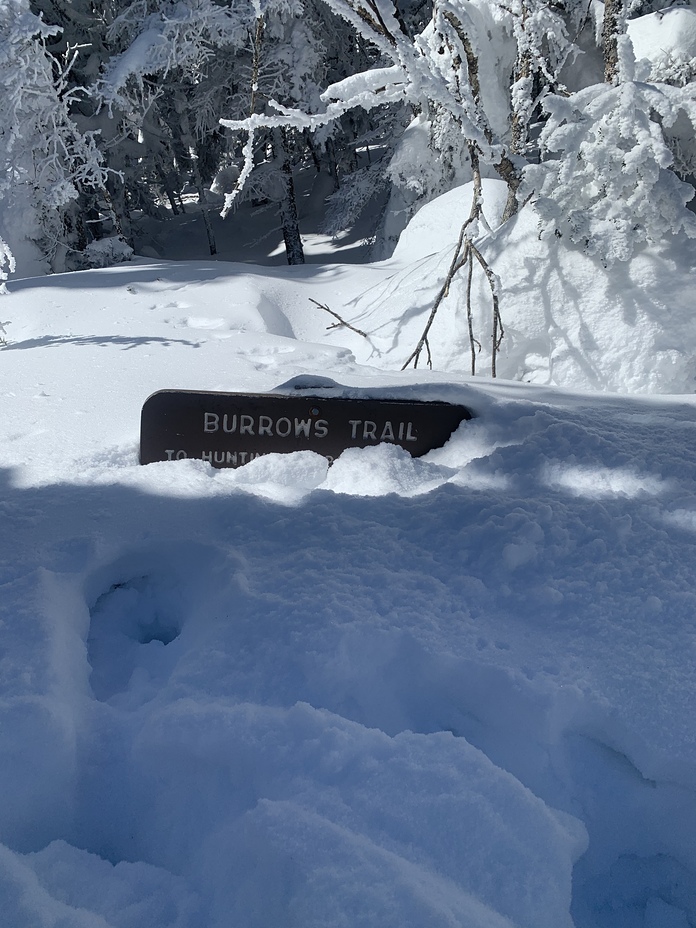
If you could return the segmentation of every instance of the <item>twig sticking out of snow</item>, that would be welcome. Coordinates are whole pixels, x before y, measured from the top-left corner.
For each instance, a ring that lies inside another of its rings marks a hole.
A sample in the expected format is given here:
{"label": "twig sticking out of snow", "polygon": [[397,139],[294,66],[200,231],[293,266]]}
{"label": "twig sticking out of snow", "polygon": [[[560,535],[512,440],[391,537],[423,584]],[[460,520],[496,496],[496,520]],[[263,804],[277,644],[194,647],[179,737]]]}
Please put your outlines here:
{"label": "twig sticking out of snow", "polygon": [[478,222],[482,215],[483,196],[478,154],[473,143],[470,147],[471,162],[474,172],[474,192],[470,215],[462,226],[449,269],[444,282],[435,300],[422,334],[415,348],[402,367],[403,371],[412,363],[415,370],[424,348],[426,350],[428,366],[432,369],[432,359],[428,337],[436,315],[444,299],[448,296],[451,283],[459,271],[468,263],[468,274],[466,292],[467,321],[471,355],[471,373],[473,377],[476,372],[476,355],[481,349],[481,344],[474,335],[471,299],[471,290],[474,259],[478,262],[485,274],[491,290],[493,309],[492,351],[491,360],[491,376],[495,378],[497,373],[497,356],[504,334],[504,330],[500,313],[497,280],[490,266],[474,243],[472,234],[478,227]]}
{"label": "twig sticking out of snow", "polygon": [[361,330],[355,327],[346,321],[338,314],[332,310],[326,305],[319,302],[311,298],[309,298],[312,303],[321,309],[325,311],[338,320],[337,322],[327,327],[329,329],[345,327],[365,338],[368,338],[367,334]]}

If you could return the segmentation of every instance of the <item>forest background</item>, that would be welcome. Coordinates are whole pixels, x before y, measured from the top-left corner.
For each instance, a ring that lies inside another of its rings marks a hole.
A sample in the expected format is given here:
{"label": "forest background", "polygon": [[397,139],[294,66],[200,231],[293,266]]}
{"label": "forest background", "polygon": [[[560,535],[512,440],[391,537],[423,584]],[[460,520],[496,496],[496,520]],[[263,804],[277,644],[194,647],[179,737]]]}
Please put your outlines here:
{"label": "forest background", "polygon": [[[418,311],[421,326],[397,364],[453,369],[589,389],[691,392],[696,371],[682,349],[691,318],[688,299],[696,219],[693,208],[696,179],[696,13],[690,5],[594,0],[474,0],[428,3],[385,0],[277,0],[242,2],[147,0],[106,3],[6,0],[0,6],[3,42],[0,65],[0,286],[3,279],[108,266],[141,255],[168,259],[166,237],[173,220],[194,213],[209,255],[248,261],[255,255],[218,253],[219,215],[241,226],[254,214],[281,231],[289,265],[306,261],[296,188],[311,189],[323,232],[335,241],[351,234],[362,259],[389,259],[407,225],[425,204],[467,185],[468,196],[440,203],[447,260],[426,271],[435,289]],[[399,300],[371,322],[397,333],[414,306],[406,275]],[[447,298],[458,308],[462,337],[448,354],[448,335],[431,327]],[[322,307],[363,333],[344,305]],[[625,364],[616,376],[617,339],[625,344]]]}
{"label": "forest background", "polygon": [[[690,210],[696,170],[695,122],[696,14],[691,7],[652,0],[560,0],[450,0],[443,2],[372,0],[145,0],[93,3],[86,0],[2,0],[0,26],[4,39],[0,56],[0,235],[4,270],[69,270],[114,263],[140,248],[145,217],[161,222],[185,209],[185,193],[198,200],[206,218],[211,210],[230,212],[240,199],[277,204],[290,264],[304,261],[293,178],[306,166],[330,178],[323,227],[333,235],[350,228],[367,209],[378,258],[388,255],[409,218],[428,200],[479,176],[502,178],[508,189],[503,222],[532,198],[542,233],[560,236],[609,263],[630,258],[636,246],[682,232],[696,237],[696,219]],[[475,204],[465,240],[476,240],[479,204]],[[206,222],[211,255],[217,251],[212,226]]]}

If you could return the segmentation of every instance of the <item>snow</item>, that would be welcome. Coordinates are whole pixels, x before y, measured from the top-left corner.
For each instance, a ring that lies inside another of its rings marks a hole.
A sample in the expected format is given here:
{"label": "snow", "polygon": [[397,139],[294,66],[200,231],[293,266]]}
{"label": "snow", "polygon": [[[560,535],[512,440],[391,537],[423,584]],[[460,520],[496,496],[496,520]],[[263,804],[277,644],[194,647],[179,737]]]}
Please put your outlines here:
{"label": "snow", "polygon": [[677,6],[642,16],[628,22],[626,31],[632,42],[636,59],[646,59],[654,65],[660,65],[665,68],[679,64],[693,66],[693,61],[696,57],[696,10],[686,6]]}
{"label": "snow", "polygon": [[[481,241],[501,280],[506,328],[499,380],[467,375],[460,298],[445,303],[431,344],[436,369],[400,371],[448,264],[472,191],[463,187],[419,211],[389,261],[364,265],[313,264],[287,269],[219,261],[136,260],[113,268],[9,281],[0,312],[9,343],[0,352],[1,439],[0,446],[0,720],[0,911],[6,928],[184,928],[354,926],[512,928],[682,928],[696,923],[696,692],[693,686],[696,540],[694,350],[690,255],[681,239],[642,251],[617,271],[561,243],[539,240],[531,208],[500,233],[481,230]],[[199,460],[137,464],[139,411],[148,395],[163,388],[285,393],[301,385],[345,395],[446,400],[466,405],[476,414],[441,447],[416,460],[392,444],[346,451],[332,466],[314,452],[266,456],[238,469],[215,470]],[[310,300],[330,306],[369,338],[338,326]],[[493,228],[501,190],[489,182],[487,219]],[[485,290],[481,287],[476,324],[485,325]]]}
{"label": "snow", "polygon": [[[692,308],[693,246],[687,237],[668,237],[663,245],[640,248],[632,260],[607,268],[603,259],[584,254],[580,248],[560,247],[557,236],[542,234],[537,214],[529,207],[498,231],[487,232],[482,228],[480,247],[498,277],[505,334],[497,364],[499,375],[507,379],[591,390],[642,393],[693,393],[696,369],[692,348],[696,335]],[[472,190],[471,184],[453,189],[422,208],[400,238],[392,260],[374,268],[386,275],[347,302],[344,317],[370,338],[340,335],[361,362],[400,367],[416,344],[449,267],[460,226],[470,213]],[[469,369],[470,349],[466,318],[466,274],[456,277],[429,337],[433,362],[440,370],[459,371]],[[489,283],[478,268],[474,276],[474,333],[482,348],[476,354],[478,373],[490,372],[491,302]],[[484,180],[484,218],[495,231],[505,203],[506,187],[500,180]]]}

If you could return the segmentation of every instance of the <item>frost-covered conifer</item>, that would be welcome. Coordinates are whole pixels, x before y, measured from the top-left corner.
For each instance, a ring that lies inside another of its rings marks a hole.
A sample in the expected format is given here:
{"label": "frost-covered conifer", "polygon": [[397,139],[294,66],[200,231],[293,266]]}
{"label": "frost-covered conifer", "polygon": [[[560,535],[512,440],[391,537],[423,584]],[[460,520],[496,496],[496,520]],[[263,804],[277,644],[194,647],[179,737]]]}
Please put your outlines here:
{"label": "frost-covered conifer", "polygon": [[624,36],[619,43],[619,83],[592,85],[567,97],[549,95],[543,103],[548,116],[540,141],[545,162],[525,169],[525,185],[537,195],[536,205],[544,231],[558,234],[609,263],[630,258],[638,243],[662,240],[667,235],[682,232],[696,238],[696,216],[685,207],[694,195],[694,187],[680,180],[674,172],[674,156],[663,136],[681,118],[696,130],[696,101],[688,89],[644,81],[644,74],[634,72],[629,42]]}
{"label": "frost-covered conifer", "polygon": [[72,59],[69,50],[61,61],[46,52],[46,39],[59,31],[36,18],[23,0],[4,0],[0,5],[0,24],[3,40],[0,50],[0,206],[3,210],[5,231],[12,245],[13,238],[35,242],[52,270],[58,271],[79,265],[79,256],[91,237],[84,223],[84,201],[104,190],[106,172],[93,135],[81,131],[71,113],[79,91],[70,86],[69,73]]}

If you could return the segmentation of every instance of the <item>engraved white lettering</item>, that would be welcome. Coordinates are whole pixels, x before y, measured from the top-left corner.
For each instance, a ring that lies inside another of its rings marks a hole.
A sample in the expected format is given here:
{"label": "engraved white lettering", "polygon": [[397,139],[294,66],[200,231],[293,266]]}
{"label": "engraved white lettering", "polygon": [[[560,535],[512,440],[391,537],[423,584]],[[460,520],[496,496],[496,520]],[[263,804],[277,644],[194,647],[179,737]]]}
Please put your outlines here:
{"label": "engraved white lettering", "polygon": [[315,428],[314,434],[316,438],[325,438],[328,434],[329,429],[328,426],[328,421],[324,419],[320,419],[315,421],[314,429]]}
{"label": "engraved white lettering", "polygon": [[186,451],[182,450],[180,450],[176,452],[176,459],[179,460],[186,459],[187,455]]}
{"label": "engraved white lettering", "polygon": [[258,422],[258,436],[272,436],[272,425],[273,423],[271,417],[267,416],[261,415]]}
{"label": "engraved white lettering", "polygon": [[361,424],[362,420],[349,420],[349,424],[350,424],[352,428],[351,436],[352,440],[357,438],[357,430],[359,425]]}
{"label": "engraved white lettering", "polygon": [[208,451],[209,452],[203,451],[202,454],[202,460],[204,461],[212,464],[212,452]]}
{"label": "engraved white lettering", "polygon": [[225,463],[226,455],[224,451],[215,451],[213,454],[213,462],[216,464],[221,464]]}
{"label": "engraved white lettering", "polygon": [[237,415],[235,414],[231,417],[232,421],[230,425],[229,417],[226,413],[223,418],[223,431],[227,433],[234,433],[237,428]]}
{"label": "engraved white lettering", "polygon": [[219,427],[219,417],[216,413],[204,412],[204,432],[216,432]]}
{"label": "engraved white lettering", "polygon": [[289,436],[293,427],[291,421],[287,418],[284,417],[277,420],[275,424],[277,436],[285,438]]}
{"label": "engraved white lettering", "polygon": [[253,428],[254,424],[254,420],[252,416],[246,415],[242,415],[240,418],[240,435],[246,434],[253,435],[255,434]]}
{"label": "engraved white lettering", "polygon": [[237,462],[237,452],[228,451],[226,457],[226,463],[236,466]]}
{"label": "engraved white lettering", "polygon": [[406,437],[406,441],[417,441],[417,435],[413,434],[412,430],[413,426],[412,422],[408,422]]}
{"label": "engraved white lettering", "polygon": [[175,453],[175,449],[166,449],[165,453],[167,454],[167,460],[171,461],[172,460]]}
{"label": "engraved white lettering", "polygon": [[246,463],[246,461],[248,454],[247,452],[239,452],[238,456],[239,460],[242,465]]}
{"label": "engraved white lettering", "polygon": [[400,441],[404,439],[404,435],[405,423],[400,421],[399,425],[398,434],[398,438]]}
{"label": "engraved white lettering", "polygon": [[394,441],[395,437],[394,436],[393,427],[391,422],[387,421],[384,426],[384,427],[380,436],[380,441]]}
{"label": "engraved white lettering", "polygon": [[363,425],[363,439],[372,438],[370,439],[376,440],[376,423],[370,420],[366,420]]}
{"label": "engraved white lettering", "polygon": [[305,437],[309,437],[312,420],[309,419],[305,420],[300,420],[295,417],[295,437],[299,437],[300,435],[304,435]]}

